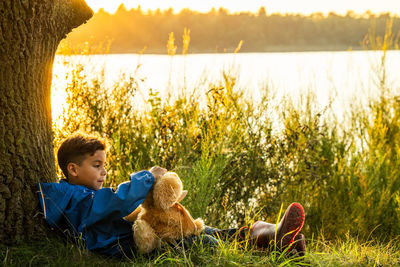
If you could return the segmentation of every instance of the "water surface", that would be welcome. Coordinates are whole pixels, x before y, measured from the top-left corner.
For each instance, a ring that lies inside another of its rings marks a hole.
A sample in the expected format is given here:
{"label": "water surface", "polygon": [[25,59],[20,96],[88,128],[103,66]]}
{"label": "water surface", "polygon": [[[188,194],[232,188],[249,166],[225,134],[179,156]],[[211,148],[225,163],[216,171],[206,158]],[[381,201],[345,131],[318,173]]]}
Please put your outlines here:
{"label": "water surface", "polygon": [[[54,65],[53,88],[53,117],[57,117],[61,111],[62,104],[65,97],[62,92],[66,69],[64,63],[78,61],[92,68],[91,73],[95,75],[99,74],[104,65],[106,82],[110,84],[124,73],[133,73],[140,81],[141,96],[145,99],[150,88],[160,92],[163,97],[167,94],[176,95],[183,91],[190,92],[194,90],[200,92],[209,88],[207,84],[221,80],[223,70],[237,77],[237,88],[246,91],[247,96],[257,99],[260,94],[266,90],[274,91],[277,99],[285,96],[295,100],[305,93],[312,92],[318,104],[322,107],[333,101],[332,105],[340,117],[347,107],[355,103],[366,104],[367,99],[376,97],[379,93],[377,84],[383,52],[365,51],[346,51],[344,52],[303,52],[281,53],[250,53],[228,54],[196,54],[183,56],[123,54],[81,56],[56,56]],[[388,51],[385,64],[387,80],[389,87],[393,92],[398,93],[400,81],[400,51]]]}

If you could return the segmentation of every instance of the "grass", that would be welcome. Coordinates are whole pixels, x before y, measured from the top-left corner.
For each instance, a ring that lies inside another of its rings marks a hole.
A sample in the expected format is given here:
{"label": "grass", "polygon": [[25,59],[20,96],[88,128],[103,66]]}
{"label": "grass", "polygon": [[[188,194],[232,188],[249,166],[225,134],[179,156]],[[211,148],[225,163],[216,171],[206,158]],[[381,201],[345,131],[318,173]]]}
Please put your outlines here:
{"label": "grass", "polygon": [[287,257],[278,253],[272,253],[268,255],[262,252],[251,249],[245,251],[235,249],[233,244],[213,250],[200,245],[188,248],[184,254],[180,251],[175,251],[167,249],[149,257],[138,255],[134,258],[119,260],[105,257],[87,251],[76,244],[56,237],[52,237],[37,241],[20,243],[10,247],[0,245],[0,262],[5,266],[398,266],[400,262],[400,240],[393,240],[387,243],[381,243],[373,241],[367,242],[361,242],[355,238],[348,238],[341,241],[327,241],[320,238],[316,240],[307,240],[307,254],[303,257]]}

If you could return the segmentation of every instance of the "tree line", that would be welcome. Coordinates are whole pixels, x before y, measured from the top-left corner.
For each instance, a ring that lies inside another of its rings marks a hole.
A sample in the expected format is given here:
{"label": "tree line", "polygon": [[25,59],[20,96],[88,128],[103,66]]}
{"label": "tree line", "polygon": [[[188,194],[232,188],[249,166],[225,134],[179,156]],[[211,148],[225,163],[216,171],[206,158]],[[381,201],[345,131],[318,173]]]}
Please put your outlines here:
{"label": "tree line", "polygon": [[378,36],[384,34],[386,21],[393,18],[393,32],[399,32],[400,18],[387,13],[375,14],[369,12],[359,15],[351,11],[344,15],[339,15],[332,12],[327,15],[316,13],[307,16],[298,14],[267,14],[266,7],[261,7],[257,13],[242,12],[233,14],[222,8],[211,10],[207,13],[201,13],[187,9],[183,9],[178,13],[174,13],[172,9],[149,11],[145,12],[139,7],[128,10],[122,4],[113,15],[100,9],[88,23],[70,33],[67,40],[71,46],[77,46],[89,40],[95,43],[113,40],[109,53],[137,53],[141,51],[148,53],[167,53],[166,43],[170,32],[175,32],[175,43],[178,47],[177,53],[182,52],[182,35],[185,28],[190,29],[191,44],[188,53],[211,52],[233,52],[241,40],[243,40],[242,52],[291,51],[361,49],[368,33],[373,28]]}

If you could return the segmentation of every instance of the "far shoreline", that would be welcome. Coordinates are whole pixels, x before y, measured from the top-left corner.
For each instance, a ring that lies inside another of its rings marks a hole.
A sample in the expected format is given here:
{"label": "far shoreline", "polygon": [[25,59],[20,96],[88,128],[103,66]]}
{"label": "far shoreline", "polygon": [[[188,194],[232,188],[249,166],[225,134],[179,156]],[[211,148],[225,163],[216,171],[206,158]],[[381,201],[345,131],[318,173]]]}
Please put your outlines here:
{"label": "far shoreline", "polygon": [[[290,53],[313,52],[340,52],[363,51],[372,51],[360,46],[358,47],[335,47],[329,46],[325,47],[317,46],[313,47],[293,46],[277,46],[273,47],[269,47],[265,49],[261,50],[257,50],[243,49],[236,53]],[[134,54],[143,55],[164,55],[168,56],[168,54],[165,50],[157,49],[148,49],[144,52],[134,49],[130,50],[118,51],[111,49],[106,53],[86,53],[83,55],[102,55],[106,54],[113,55]],[[221,50],[199,50],[193,49],[186,54],[187,55],[215,54],[235,54],[235,48],[229,48]],[[72,54],[66,53],[57,53],[57,55],[70,55]],[[182,53],[176,53],[175,56],[182,56]],[[74,55],[79,55],[82,53],[71,53]],[[388,51],[394,50],[398,49],[388,49]]]}

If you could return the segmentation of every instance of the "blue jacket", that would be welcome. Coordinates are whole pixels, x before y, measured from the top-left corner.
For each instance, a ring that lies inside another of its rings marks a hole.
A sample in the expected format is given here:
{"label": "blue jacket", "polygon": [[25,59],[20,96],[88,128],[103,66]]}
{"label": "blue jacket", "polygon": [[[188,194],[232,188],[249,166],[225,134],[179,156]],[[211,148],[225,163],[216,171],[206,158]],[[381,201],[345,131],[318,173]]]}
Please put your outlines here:
{"label": "blue jacket", "polygon": [[85,240],[87,248],[91,250],[105,247],[120,239],[132,234],[132,223],[122,218],[134,211],[144,200],[154,181],[153,175],[147,171],[142,171],[130,175],[130,181],[121,183],[115,191],[111,188],[104,188],[96,191],[83,186],[71,184],[66,181],[62,180],[58,183],[41,183],[37,184],[40,203],[45,218],[51,227],[65,231],[67,230],[76,237],[81,237]]}

